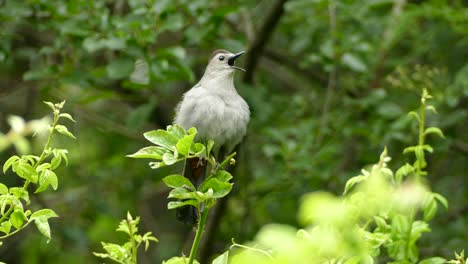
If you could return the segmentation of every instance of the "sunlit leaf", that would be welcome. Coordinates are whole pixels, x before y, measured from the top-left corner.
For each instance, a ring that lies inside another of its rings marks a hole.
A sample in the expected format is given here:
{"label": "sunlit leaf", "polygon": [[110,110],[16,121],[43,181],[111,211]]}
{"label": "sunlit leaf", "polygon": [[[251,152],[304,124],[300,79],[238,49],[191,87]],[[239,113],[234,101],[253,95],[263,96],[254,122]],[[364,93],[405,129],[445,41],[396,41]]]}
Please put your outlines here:
{"label": "sunlit leaf", "polygon": [[6,173],[6,172],[11,165],[18,160],[19,160],[19,157],[15,155],[13,156],[12,156],[4,163],[3,168],[3,172]]}
{"label": "sunlit leaf", "polygon": [[26,216],[24,214],[23,210],[17,209],[10,215],[10,221],[13,226],[17,229],[21,228],[22,227],[25,220],[27,220]]}
{"label": "sunlit leaf", "polygon": [[74,139],[76,139],[76,137],[70,132],[69,132],[68,128],[62,125],[56,125],[55,129],[60,133]]}
{"label": "sunlit leaf", "polygon": [[425,129],[424,134],[427,135],[431,134],[435,134],[442,138],[444,138],[444,135],[441,129],[436,127],[429,127]]}
{"label": "sunlit leaf", "polygon": [[229,251],[227,251],[217,257],[213,260],[212,264],[228,264],[229,255]]}
{"label": "sunlit leaf", "polygon": [[135,153],[130,155],[127,155],[127,157],[136,158],[147,158],[151,159],[162,160],[162,157],[168,150],[164,148],[156,146],[148,146],[150,147],[146,147],[139,150]]}
{"label": "sunlit leaf", "polygon": [[174,175],[170,175],[163,178],[164,183],[168,186],[173,188],[182,187],[187,187],[191,189],[193,191],[197,190],[196,189],[192,183],[188,179],[181,175],[173,174]]}
{"label": "sunlit leaf", "polygon": [[181,139],[177,142],[176,147],[179,153],[183,155],[188,155],[193,142],[194,138],[196,134],[188,134],[190,135],[186,135]]}
{"label": "sunlit leaf", "polygon": [[164,130],[155,130],[148,132],[144,133],[144,137],[151,142],[157,145],[165,148],[169,150],[175,150],[175,145],[177,144],[178,140],[175,136],[172,135],[168,132]]}
{"label": "sunlit leaf", "polygon": [[173,209],[178,208],[183,206],[188,205],[198,206],[200,204],[195,200],[187,200],[185,201],[172,201],[168,203],[168,209]]}

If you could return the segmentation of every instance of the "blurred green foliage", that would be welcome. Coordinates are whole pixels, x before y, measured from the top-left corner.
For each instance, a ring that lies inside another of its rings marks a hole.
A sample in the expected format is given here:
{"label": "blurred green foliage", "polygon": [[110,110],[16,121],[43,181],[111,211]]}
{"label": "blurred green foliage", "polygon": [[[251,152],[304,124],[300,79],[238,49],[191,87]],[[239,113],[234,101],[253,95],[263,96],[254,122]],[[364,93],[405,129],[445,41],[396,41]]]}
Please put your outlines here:
{"label": "blurred green foliage", "polygon": [[[247,137],[239,152],[233,189],[219,212],[203,254],[205,259],[226,250],[232,237],[240,242],[249,241],[264,224],[273,222],[298,226],[296,214],[302,195],[315,190],[326,190],[336,194],[341,193],[346,181],[375,160],[375,155],[386,145],[396,167],[409,161],[396,153],[410,144],[418,129],[405,114],[413,109],[422,88],[428,88],[440,115],[428,117],[427,125],[441,127],[447,140],[435,142],[433,146],[437,154],[430,157],[428,178],[434,191],[443,194],[450,202],[448,213],[437,215],[431,223],[433,232],[421,236],[421,258],[438,255],[448,258],[465,247],[468,240],[468,192],[466,186],[467,157],[468,37],[468,8],[463,0],[393,1],[370,1],[296,0],[285,1],[131,0],[2,0],[0,4],[0,131],[6,134],[8,116],[15,115],[30,120],[46,116],[41,101],[56,101],[66,99],[70,111],[78,122],[69,128],[79,139],[76,143],[54,139],[70,151],[68,168],[57,168],[57,174],[62,175],[60,190],[31,198],[54,209],[61,218],[51,222],[54,235],[50,243],[33,232],[6,240],[0,250],[1,258],[9,263],[99,263],[91,253],[100,249],[100,241],[124,241],[125,237],[114,233],[114,228],[128,210],[141,217],[142,230],[151,230],[162,242],[138,259],[143,263],[160,262],[180,253],[190,229],[174,221],[175,215],[166,209],[167,189],[161,181],[162,176],[180,172],[182,168],[164,168],[154,171],[144,164],[124,157],[147,144],[140,135],[145,131],[165,127],[172,122],[173,110],[183,92],[193,86],[202,74],[209,55],[216,47],[240,52],[266,40],[260,52],[247,52],[245,60],[258,59],[258,66],[248,69],[254,76],[253,82],[244,81],[244,75],[239,74],[236,87],[252,108],[252,118]],[[270,36],[266,34],[276,2],[285,3]],[[37,153],[44,143],[41,137],[30,137],[27,132],[23,136]],[[22,148],[23,142],[3,150],[0,160],[4,161]],[[7,173],[7,185],[22,183]]]}

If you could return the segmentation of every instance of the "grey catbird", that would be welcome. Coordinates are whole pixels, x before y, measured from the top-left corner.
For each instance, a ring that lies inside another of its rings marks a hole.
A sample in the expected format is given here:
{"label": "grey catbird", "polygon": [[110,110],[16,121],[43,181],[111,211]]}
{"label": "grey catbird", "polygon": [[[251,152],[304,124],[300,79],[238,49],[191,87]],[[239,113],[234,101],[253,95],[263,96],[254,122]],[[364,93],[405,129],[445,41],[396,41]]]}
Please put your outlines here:
{"label": "grey catbird", "polygon": [[[179,125],[186,129],[196,127],[198,131],[197,139],[203,141],[211,139],[215,141],[213,149],[213,153],[216,159],[220,162],[226,154],[229,154],[245,135],[250,114],[249,107],[242,97],[236,91],[233,81],[235,70],[244,70],[234,65],[235,60],[245,52],[234,54],[225,50],[216,50],[211,55],[204,74],[200,81],[196,85],[183,95],[183,99],[178,105],[176,109],[176,115],[174,123]],[[205,179],[207,171],[207,162],[196,158],[185,161],[184,176],[190,180],[196,187]],[[186,223],[192,224],[196,223],[198,214],[194,206],[185,206],[178,209],[177,214],[178,219]]]}

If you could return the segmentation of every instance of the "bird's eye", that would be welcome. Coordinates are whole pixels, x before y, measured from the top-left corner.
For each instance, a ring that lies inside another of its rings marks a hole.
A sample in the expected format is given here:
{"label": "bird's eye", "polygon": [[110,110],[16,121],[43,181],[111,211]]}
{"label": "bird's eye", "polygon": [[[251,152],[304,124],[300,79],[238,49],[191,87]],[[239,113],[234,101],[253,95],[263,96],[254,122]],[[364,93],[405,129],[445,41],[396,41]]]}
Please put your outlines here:
{"label": "bird's eye", "polygon": [[226,58],[223,56],[219,56],[219,60],[222,61]]}

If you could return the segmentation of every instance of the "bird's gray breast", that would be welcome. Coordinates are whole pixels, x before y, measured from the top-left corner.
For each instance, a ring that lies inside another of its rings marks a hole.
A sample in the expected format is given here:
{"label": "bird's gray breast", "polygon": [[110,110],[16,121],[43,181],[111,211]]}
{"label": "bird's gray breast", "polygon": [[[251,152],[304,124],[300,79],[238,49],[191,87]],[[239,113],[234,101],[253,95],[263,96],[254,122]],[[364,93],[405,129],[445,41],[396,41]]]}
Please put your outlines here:
{"label": "bird's gray breast", "polygon": [[175,123],[180,125],[186,129],[195,126],[198,130],[198,139],[213,139],[218,146],[224,145],[228,148],[232,148],[239,143],[245,134],[250,114],[248,106],[244,100],[236,93],[227,93],[209,91],[202,88],[197,88],[189,91],[185,94],[183,100],[179,106],[176,116]]}

